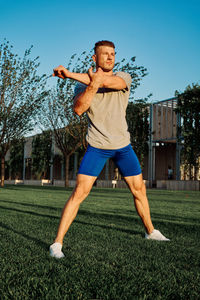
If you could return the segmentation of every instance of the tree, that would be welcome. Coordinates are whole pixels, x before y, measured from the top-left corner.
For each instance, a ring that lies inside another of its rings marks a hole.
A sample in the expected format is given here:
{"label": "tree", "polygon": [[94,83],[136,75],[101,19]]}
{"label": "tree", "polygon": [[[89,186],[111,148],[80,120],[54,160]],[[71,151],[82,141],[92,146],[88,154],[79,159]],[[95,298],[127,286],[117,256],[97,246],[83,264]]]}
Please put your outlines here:
{"label": "tree", "polygon": [[[182,122],[178,130],[178,134],[179,142],[183,141],[183,145],[181,153],[181,157],[182,161],[186,168],[186,170],[189,174],[189,178],[192,179],[197,180],[198,174],[200,167],[200,85],[196,84],[191,85],[193,86],[187,86],[184,92],[180,94],[177,90],[175,94],[177,97],[177,105],[176,112],[180,114]],[[194,167],[194,173],[191,171]]]}
{"label": "tree", "polygon": [[[47,127],[52,129],[54,133],[55,142],[65,158],[66,165],[65,180],[65,185],[68,186],[68,181],[69,159],[74,152],[81,147],[82,149],[86,148],[86,144],[85,137],[87,129],[87,120],[85,114],[78,118],[74,113],[72,108],[73,104],[73,98],[76,81],[67,79],[67,80],[58,79],[56,89],[50,95],[48,108],[44,112],[45,118],[41,121]],[[135,65],[135,57],[132,57],[128,62],[124,59],[119,62],[117,62],[113,71],[121,71],[128,72],[131,76],[133,80],[131,87],[130,99],[133,99],[135,90],[139,85],[143,77],[147,75],[147,71],[145,67]],[[76,54],[72,55],[70,60],[66,68],[73,72],[82,73],[87,73],[91,65],[94,69],[94,63],[92,59],[92,50],[88,54],[85,50],[78,58]]]}
{"label": "tree", "polygon": [[[74,90],[76,82],[72,80],[64,80],[58,79],[55,89],[52,89],[51,94],[49,98],[48,106],[44,109],[43,113],[43,117],[41,120],[41,124],[46,128],[48,128],[53,131],[53,138],[57,146],[62,153],[65,163],[65,186],[67,187],[69,184],[69,161],[71,156],[77,149],[81,148],[86,149],[86,142],[85,138],[87,127],[87,120],[85,115],[80,117],[76,116],[76,115],[73,111],[73,98]],[[70,60],[67,66],[68,69],[72,69],[73,72],[87,72],[91,63],[89,56],[86,52],[83,52],[80,57],[75,61],[76,55],[72,55]]]}
{"label": "tree", "polygon": [[10,147],[10,155],[9,164],[11,179],[22,179],[23,169],[24,150],[24,138],[20,138],[22,139],[16,139],[12,140]]}
{"label": "tree", "polygon": [[12,140],[19,138],[31,131],[35,123],[36,116],[41,109],[44,100],[47,95],[45,88],[47,77],[46,75],[38,76],[37,71],[39,66],[38,59],[39,57],[32,59],[30,57],[32,46],[27,50],[25,52],[23,58],[21,58],[16,54],[13,53],[13,48],[8,41],[5,40],[0,46],[0,147],[1,169],[1,186],[4,186],[5,160],[5,156],[10,146]]}
{"label": "tree", "polygon": [[45,131],[41,134],[39,134],[34,137],[32,143],[32,155],[31,153],[32,161],[32,172],[33,176],[37,179],[41,179],[42,178],[46,179],[50,169],[52,153],[52,133],[49,131]]}
{"label": "tree", "polygon": [[48,109],[44,111],[44,117],[41,123],[46,124],[46,128],[50,128],[53,133],[53,138],[57,146],[62,153],[64,159],[65,165],[65,186],[68,187],[69,183],[69,161],[71,156],[77,149],[81,147],[86,148],[86,144],[85,137],[87,127],[86,122],[85,116],[80,118],[73,113],[71,100],[69,99],[65,103],[64,97],[61,92],[57,91],[53,91],[49,100]]}
{"label": "tree", "polygon": [[127,109],[127,123],[131,138],[131,145],[133,146],[134,150],[135,151],[142,166],[143,166],[144,162],[144,158],[148,151],[149,129],[149,121],[148,123],[149,115],[149,106],[147,102],[147,98],[145,99],[137,100],[133,103],[134,102],[129,102]]}

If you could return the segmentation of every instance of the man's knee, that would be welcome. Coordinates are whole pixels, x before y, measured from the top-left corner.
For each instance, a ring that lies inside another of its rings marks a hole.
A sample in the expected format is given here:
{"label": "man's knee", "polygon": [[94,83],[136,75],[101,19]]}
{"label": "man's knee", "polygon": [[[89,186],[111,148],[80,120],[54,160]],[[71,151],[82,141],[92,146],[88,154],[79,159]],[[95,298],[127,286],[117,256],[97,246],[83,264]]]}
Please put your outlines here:
{"label": "man's knee", "polygon": [[132,188],[132,192],[134,196],[138,196],[136,195],[143,193],[144,189],[142,181],[140,184],[133,185]]}
{"label": "man's knee", "polygon": [[77,179],[76,186],[73,193],[73,199],[79,202],[80,203],[87,197],[90,192],[94,182],[96,179],[89,176],[83,175],[78,175]]}
{"label": "man's knee", "polygon": [[90,188],[85,186],[82,184],[77,184],[73,193],[74,194],[74,198],[78,199],[76,200],[80,199],[78,200],[83,201],[88,195],[91,189]]}
{"label": "man's knee", "polygon": [[129,178],[125,178],[128,185],[133,195],[136,196],[141,193],[145,193],[145,189],[146,191],[145,185],[143,180],[142,175],[136,175],[138,176],[133,176]]}

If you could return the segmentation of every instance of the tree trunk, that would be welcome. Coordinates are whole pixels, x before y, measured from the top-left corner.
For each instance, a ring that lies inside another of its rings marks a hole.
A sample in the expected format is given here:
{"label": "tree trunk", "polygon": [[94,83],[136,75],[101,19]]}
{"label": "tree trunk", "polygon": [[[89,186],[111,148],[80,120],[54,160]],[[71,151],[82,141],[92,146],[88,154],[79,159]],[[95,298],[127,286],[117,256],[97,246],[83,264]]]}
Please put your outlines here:
{"label": "tree trunk", "polygon": [[185,164],[184,167],[184,175],[183,180],[186,180],[187,178],[187,172],[188,174],[187,169]]}
{"label": "tree trunk", "polygon": [[193,179],[192,178],[191,165],[190,163],[189,165],[189,180]]}
{"label": "tree trunk", "polygon": [[195,165],[194,168],[194,180],[198,180],[198,169],[199,171],[198,165]]}
{"label": "tree trunk", "polygon": [[1,187],[4,187],[5,173],[5,157],[1,157]]}
{"label": "tree trunk", "polygon": [[65,155],[65,187],[69,187],[69,160],[70,156],[69,155]]}

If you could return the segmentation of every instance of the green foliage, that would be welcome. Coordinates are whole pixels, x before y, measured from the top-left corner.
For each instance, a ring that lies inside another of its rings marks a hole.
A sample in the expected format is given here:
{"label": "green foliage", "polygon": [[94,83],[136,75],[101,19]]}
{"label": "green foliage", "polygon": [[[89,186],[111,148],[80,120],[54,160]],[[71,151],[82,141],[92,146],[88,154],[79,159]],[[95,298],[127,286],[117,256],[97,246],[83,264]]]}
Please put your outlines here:
{"label": "green foliage", "polygon": [[[180,114],[182,120],[180,128],[178,130],[178,138],[183,139],[184,143],[182,149],[181,156],[182,154],[182,162],[187,165],[189,173],[191,179],[197,179],[198,171],[200,167],[200,125],[200,86],[197,84],[192,86],[188,86],[183,93],[176,92],[177,100],[178,98],[176,112]],[[193,166],[195,169],[194,175],[193,177],[191,170]]]}
{"label": "green foliage", "polygon": [[0,44],[0,155],[3,160],[9,148],[12,140],[22,137],[26,134],[31,131],[36,123],[37,117],[44,103],[45,98],[48,93],[45,88],[47,77],[46,75],[38,76],[37,71],[39,66],[38,57],[33,60],[30,56],[32,47],[25,51],[24,56],[21,58],[13,52],[13,48],[8,41],[4,40],[2,44]]}
{"label": "green foliage", "polygon": [[32,143],[32,155],[31,153],[32,161],[32,172],[36,178],[37,179],[46,178],[50,168],[52,151],[52,135],[50,131],[46,131],[41,134],[35,136]]}
{"label": "green foliage", "polygon": [[11,174],[11,178],[16,179],[22,179],[23,171],[23,167],[24,149],[24,138],[20,139],[18,139],[12,140],[12,142],[10,148],[10,154],[9,165]]}
{"label": "green foliage", "polygon": [[10,46],[9,42],[4,41],[0,46],[0,105],[1,103],[0,110],[0,143],[9,141],[15,137],[19,137],[29,132],[32,128],[34,124],[34,118],[37,114],[47,92],[44,89],[47,78],[45,74],[41,76],[37,75],[37,70],[39,66],[38,57],[32,60],[30,57],[32,47],[24,52],[24,56],[22,59],[12,52],[12,46]]}
{"label": "green foliage", "polygon": [[145,155],[148,153],[148,149],[149,129],[149,124],[148,120],[149,116],[149,106],[146,99],[128,103],[127,111],[127,116],[126,114],[128,127],[130,133],[132,146],[137,155],[142,166],[143,166],[144,160]]}
{"label": "green foliage", "polygon": [[[45,128],[49,128],[54,131],[54,137],[57,145],[63,154],[64,156],[73,154],[76,149],[80,147],[86,147],[85,137],[87,126],[87,121],[85,116],[79,117],[73,112],[73,103],[74,89],[77,81],[67,79],[67,80],[58,79],[56,87],[51,93],[49,100],[48,105],[43,112],[44,117],[41,121]],[[76,59],[76,55],[72,55],[72,56],[66,68],[74,72],[82,73],[87,72],[87,68],[89,68],[91,61],[85,51]]]}

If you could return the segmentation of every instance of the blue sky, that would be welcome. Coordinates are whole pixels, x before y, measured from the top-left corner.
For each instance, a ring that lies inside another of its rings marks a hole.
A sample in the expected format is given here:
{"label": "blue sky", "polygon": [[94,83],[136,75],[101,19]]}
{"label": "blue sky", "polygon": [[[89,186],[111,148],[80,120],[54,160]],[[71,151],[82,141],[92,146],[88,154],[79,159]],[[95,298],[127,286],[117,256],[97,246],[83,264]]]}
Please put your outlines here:
{"label": "blue sky", "polygon": [[[200,82],[200,0],[194,0],[138,0],[126,1],[110,0],[92,1],[88,0],[82,1],[29,0],[29,1],[0,0],[0,42],[4,37],[11,42],[16,53],[22,55],[26,49],[33,45],[32,57],[39,56],[41,64],[39,69],[41,73],[51,74],[53,68],[60,64],[65,65],[73,53],[81,54],[84,50],[88,51],[93,48],[95,41],[106,39],[111,40],[116,44],[117,59],[136,57],[136,64],[145,66],[149,73],[143,80],[136,92],[136,98],[144,97],[153,92],[152,101],[163,100],[173,97],[175,90],[183,91],[187,85]],[[57,79],[53,78],[48,81],[51,87]]]}

